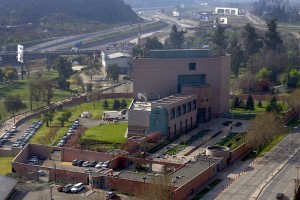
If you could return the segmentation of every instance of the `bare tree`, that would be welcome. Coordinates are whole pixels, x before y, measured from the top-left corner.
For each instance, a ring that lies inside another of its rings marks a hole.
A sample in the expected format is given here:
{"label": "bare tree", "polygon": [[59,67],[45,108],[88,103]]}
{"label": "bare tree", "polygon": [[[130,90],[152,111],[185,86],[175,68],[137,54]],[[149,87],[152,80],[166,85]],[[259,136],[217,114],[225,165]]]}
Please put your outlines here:
{"label": "bare tree", "polygon": [[280,119],[276,114],[271,112],[269,113],[265,112],[267,113],[258,114],[255,118],[256,119],[251,120],[249,126],[249,131],[246,133],[245,138],[249,146],[254,148],[258,150],[262,148],[272,140],[279,134],[284,132],[283,127],[283,120]]}

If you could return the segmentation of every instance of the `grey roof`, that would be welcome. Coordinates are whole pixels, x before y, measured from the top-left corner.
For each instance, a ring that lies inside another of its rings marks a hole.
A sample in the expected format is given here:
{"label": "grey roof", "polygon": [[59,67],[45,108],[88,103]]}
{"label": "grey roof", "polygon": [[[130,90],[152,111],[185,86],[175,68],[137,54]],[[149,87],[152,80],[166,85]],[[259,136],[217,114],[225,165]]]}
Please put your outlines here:
{"label": "grey roof", "polygon": [[4,200],[7,199],[11,192],[14,188],[18,181],[14,179],[4,176],[1,176],[0,174],[0,200]]}

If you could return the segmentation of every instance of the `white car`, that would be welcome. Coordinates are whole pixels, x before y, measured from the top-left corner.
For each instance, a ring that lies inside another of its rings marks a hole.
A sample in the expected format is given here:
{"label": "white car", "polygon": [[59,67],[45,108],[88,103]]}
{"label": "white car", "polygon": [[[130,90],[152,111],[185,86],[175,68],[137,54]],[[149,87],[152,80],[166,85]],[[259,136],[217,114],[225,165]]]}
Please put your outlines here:
{"label": "white car", "polygon": [[82,183],[78,183],[76,184],[71,188],[71,192],[73,193],[77,193],[83,189],[84,189],[84,184]]}
{"label": "white car", "polygon": [[104,162],[98,162],[98,164],[94,167],[97,168],[101,168],[101,167],[103,163]]}

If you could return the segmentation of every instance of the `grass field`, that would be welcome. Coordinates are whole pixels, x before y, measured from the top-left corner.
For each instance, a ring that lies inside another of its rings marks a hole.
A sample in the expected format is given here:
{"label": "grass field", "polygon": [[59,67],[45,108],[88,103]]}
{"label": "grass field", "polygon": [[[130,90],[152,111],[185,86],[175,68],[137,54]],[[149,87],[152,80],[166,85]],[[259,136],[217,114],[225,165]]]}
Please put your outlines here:
{"label": "grass field", "polygon": [[128,125],[128,123],[115,123],[113,124],[109,124],[92,127],[89,127],[86,131],[82,138],[83,139],[96,140],[108,142],[113,143],[123,143],[125,140],[124,136]]}
{"label": "grass field", "polygon": [[[103,100],[92,102],[83,103],[83,104],[70,107],[62,108],[64,109],[60,111],[56,111],[54,114],[54,119],[52,123],[47,128],[45,122],[30,141],[30,143],[40,144],[41,137],[42,139],[44,135],[50,131],[50,127],[57,127],[58,129],[57,135],[55,136],[54,141],[52,141],[45,144],[50,145],[55,141],[57,142],[59,140],[67,133],[68,129],[72,124],[80,115],[83,111],[88,111],[92,113],[92,119],[99,120],[100,120],[102,115],[103,111],[108,110],[112,110],[113,101],[115,101],[112,99],[108,99],[109,107],[110,108],[104,109],[103,104],[104,100]],[[114,132],[120,131],[120,134],[124,134],[126,130],[128,124],[124,123],[119,126],[116,122],[115,124],[105,125],[95,127],[91,127],[88,131],[91,131],[91,136],[92,134],[97,132],[98,135],[103,133],[105,136],[105,138],[108,138],[111,133],[111,130],[116,131]],[[60,122],[56,119],[66,110],[72,111],[72,115],[68,122],[65,122],[64,128],[60,126]],[[126,99],[127,105],[129,105],[131,101],[131,99]],[[120,137],[118,140],[117,140],[113,142],[123,141]],[[116,127],[123,127],[123,128],[117,128],[113,129],[114,125]],[[108,128],[104,128],[104,127],[108,126]],[[125,130],[123,126],[126,126]],[[99,137],[98,140],[100,139]]]}
{"label": "grass field", "polygon": [[12,167],[11,163],[14,158],[15,157],[0,157],[0,175],[5,175],[10,172],[11,172],[11,167]]}
{"label": "grass field", "polygon": [[[29,80],[30,79],[26,78],[23,80],[18,80],[9,84],[6,84],[0,85],[0,104],[1,116],[0,121],[8,118],[12,115],[11,114],[7,112],[4,106],[3,101],[4,97],[8,95],[20,95],[22,100],[26,102],[27,108],[19,111],[17,114],[26,111],[30,110],[29,99]],[[56,89],[54,89],[54,91],[52,101],[57,101],[70,96],[69,92]],[[52,70],[50,71],[44,71],[44,76],[49,77],[53,79],[58,77],[58,73],[56,71]],[[33,108],[41,107],[47,104],[44,103],[38,103],[40,104],[33,103]]]}

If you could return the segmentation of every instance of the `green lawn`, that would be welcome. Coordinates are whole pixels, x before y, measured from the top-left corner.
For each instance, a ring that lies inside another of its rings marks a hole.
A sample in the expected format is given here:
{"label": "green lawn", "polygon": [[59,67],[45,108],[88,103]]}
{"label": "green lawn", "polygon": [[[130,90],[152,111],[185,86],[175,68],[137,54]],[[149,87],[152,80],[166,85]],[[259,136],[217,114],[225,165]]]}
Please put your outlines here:
{"label": "green lawn", "polygon": [[6,175],[6,174],[11,172],[12,164],[11,166],[12,160],[15,158],[13,157],[0,157],[0,175]]}
{"label": "green lawn", "polygon": [[[12,115],[11,114],[7,112],[4,106],[3,101],[4,97],[8,95],[20,95],[22,100],[26,102],[27,108],[19,111],[17,114],[26,111],[30,110],[29,97],[28,92],[29,94],[29,80],[28,78],[24,78],[24,80],[18,80],[9,84],[6,84],[0,85],[0,107],[1,113],[0,121],[8,118]],[[56,89],[55,90],[54,88],[52,101],[57,101],[70,96],[69,92]],[[45,71],[43,72],[45,77],[49,77],[53,79],[58,77],[58,72],[53,70],[49,70],[51,71]],[[33,108],[41,107],[47,105],[44,103],[37,103],[39,104],[33,103]]]}
{"label": "green lawn", "polygon": [[[113,101],[115,100],[111,99],[108,99],[109,107],[110,108],[105,109],[103,108],[103,104],[104,100],[100,100],[99,102],[95,101],[96,102],[89,102],[74,106],[70,107],[66,107],[61,111],[56,111],[54,114],[54,119],[52,123],[48,125],[50,125],[50,127],[56,127],[58,128],[58,132],[53,141],[46,143],[47,145],[51,145],[55,140],[56,142],[59,140],[63,137],[63,135],[67,133],[68,129],[72,124],[80,115],[83,111],[88,111],[92,113],[92,119],[99,120],[100,120],[102,115],[103,111],[108,110],[112,110]],[[91,127],[88,131],[91,131],[91,134],[95,133],[99,131],[100,132],[105,131],[104,136],[105,134],[105,138],[109,137],[109,134],[111,134],[111,130],[116,131],[120,130],[120,134],[124,134],[128,125],[125,123],[120,124],[120,126],[116,123],[108,125],[108,128],[103,128],[107,126],[105,125],[95,127]],[[50,131],[49,127],[45,127],[47,126],[44,122],[42,126],[30,141],[30,143],[40,144],[40,140],[44,135]],[[72,117],[68,120],[71,122],[66,122],[63,128],[62,126],[61,128],[60,123],[57,119],[65,110],[68,110],[72,112]],[[131,101],[131,99],[126,99],[127,105],[129,105]],[[119,139],[113,142],[119,143],[117,142],[121,141],[125,141],[118,138]],[[113,126],[117,127],[119,127],[114,129]],[[124,131],[124,127],[126,127],[125,129]],[[105,132],[108,131],[108,133]],[[99,137],[98,140],[100,139]]]}
{"label": "green lawn", "polygon": [[128,126],[128,123],[114,123],[112,124],[107,124],[93,127],[89,127],[86,131],[82,138],[83,139],[95,140],[113,143],[122,143],[126,140],[124,137],[126,130]]}
{"label": "green lawn", "polygon": [[223,138],[216,144],[222,146],[226,146],[232,150],[236,148],[244,142],[244,134],[246,133],[237,133],[231,132],[229,135],[224,138]]}
{"label": "green lawn", "polygon": [[274,140],[270,142],[272,143],[270,143],[261,150],[258,153],[258,157],[262,157],[263,156],[268,152],[280,142],[286,135],[287,134],[282,134],[278,135],[275,139],[272,139]]}

